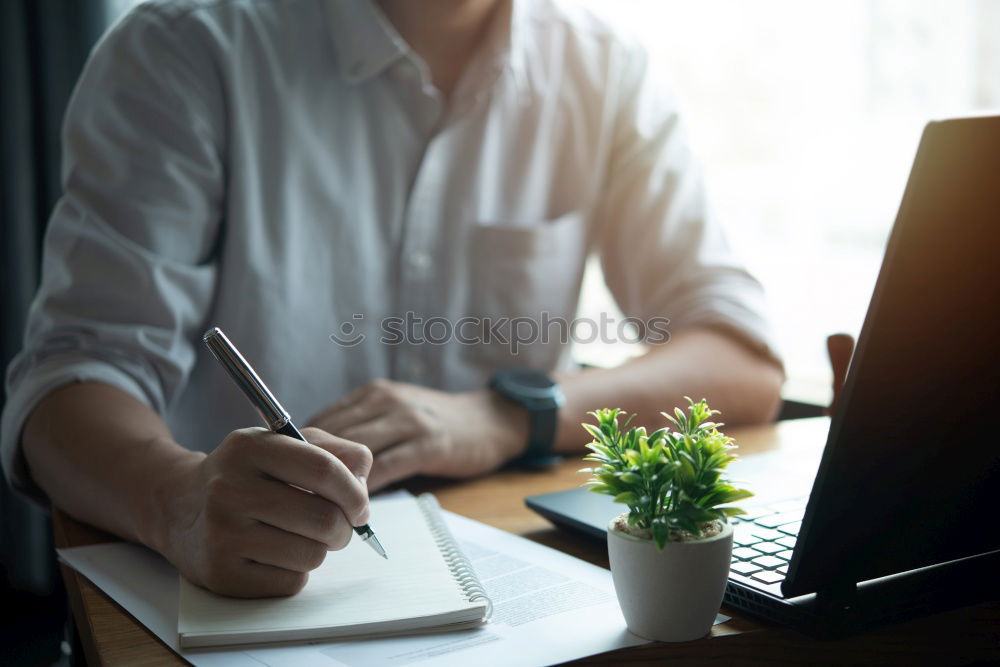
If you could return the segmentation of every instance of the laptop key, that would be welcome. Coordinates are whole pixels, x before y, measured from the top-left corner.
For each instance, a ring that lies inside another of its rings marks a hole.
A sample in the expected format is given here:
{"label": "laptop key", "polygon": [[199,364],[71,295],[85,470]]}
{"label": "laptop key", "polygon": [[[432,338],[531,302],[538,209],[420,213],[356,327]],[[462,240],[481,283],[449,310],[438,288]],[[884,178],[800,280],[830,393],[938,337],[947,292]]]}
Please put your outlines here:
{"label": "laptop key", "polygon": [[755,523],[761,526],[772,529],[776,527],[782,523],[781,519],[781,515],[776,514],[772,515],[769,515],[756,520]]}
{"label": "laptop key", "polygon": [[786,564],[786,562],[780,559],[770,555],[762,555],[752,560],[751,562],[767,569],[773,569]]}
{"label": "laptop key", "polygon": [[752,548],[757,551],[767,554],[774,554],[784,550],[783,547],[772,542],[762,542],[757,544],[754,544]]}
{"label": "laptop key", "polygon": [[796,537],[784,535],[775,541],[776,543],[789,549],[794,549],[796,541]]}
{"label": "laptop key", "polygon": [[783,536],[781,532],[758,526],[753,526],[750,533],[761,540],[765,540],[769,541],[774,540]]}
{"label": "laptop key", "polygon": [[753,579],[761,581],[767,584],[774,584],[783,580],[785,576],[776,572],[767,570],[763,570],[751,575]]}
{"label": "laptop key", "polygon": [[750,575],[761,570],[760,566],[758,566],[750,562],[733,562],[730,568],[732,572],[746,576]]}
{"label": "laptop key", "polygon": [[760,552],[748,547],[741,547],[733,549],[732,553],[733,559],[744,560],[750,560],[760,555]]}
{"label": "laptop key", "polygon": [[753,521],[759,518],[773,513],[772,510],[760,507],[751,507],[746,509],[746,513],[738,516],[739,519],[743,521]]}
{"label": "laptop key", "polygon": [[791,559],[793,552],[792,548],[773,554],[777,557],[787,561]]}
{"label": "laptop key", "polygon": [[797,521],[793,523],[780,526],[778,530],[789,535],[793,536],[797,535],[801,527],[801,521]]}
{"label": "laptop key", "polygon": [[752,534],[752,527],[749,525],[740,525],[735,527],[734,528],[734,544],[741,546],[750,546],[750,545],[761,541],[761,539]]}
{"label": "laptop key", "polygon": [[804,512],[799,511],[776,514],[756,520],[756,524],[769,528],[777,528],[784,524],[801,521]]}

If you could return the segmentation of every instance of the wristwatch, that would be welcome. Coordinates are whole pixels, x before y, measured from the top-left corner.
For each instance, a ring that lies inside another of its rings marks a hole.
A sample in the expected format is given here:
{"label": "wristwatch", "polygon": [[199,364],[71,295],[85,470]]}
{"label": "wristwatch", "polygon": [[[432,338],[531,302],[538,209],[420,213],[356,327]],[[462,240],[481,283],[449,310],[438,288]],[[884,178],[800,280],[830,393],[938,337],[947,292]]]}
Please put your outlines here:
{"label": "wristwatch", "polygon": [[526,451],[511,463],[527,467],[544,467],[557,462],[562,458],[552,453],[556,432],[559,409],[565,402],[563,393],[559,385],[546,374],[532,369],[515,367],[499,371],[490,380],[489,387],[507,399],[526,408],[529,414],[529,436]]}

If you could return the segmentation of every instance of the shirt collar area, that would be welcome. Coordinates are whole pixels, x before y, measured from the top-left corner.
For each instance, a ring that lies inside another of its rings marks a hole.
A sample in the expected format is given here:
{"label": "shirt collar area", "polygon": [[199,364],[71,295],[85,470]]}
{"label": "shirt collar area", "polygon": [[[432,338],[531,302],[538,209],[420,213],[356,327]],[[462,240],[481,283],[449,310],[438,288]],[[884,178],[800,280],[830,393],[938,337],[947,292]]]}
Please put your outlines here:
{"label": "shirt collar area", "polygon": [[464,99],[481,99],[493,89],[498,78],[505,75],[510,78],[519,97],[526,100],[533,88],[529,64],[534,42],[534,23],[535,0],[501,0],[501,4],[481,43],[463,75],[455,92],[456,104],[461,105]]}
{"label": "shirt collar area", "polygon": [[340,72],[345,81],[352,84],[360,83],[379,74],[397,60],[409,53],[409,48],[372,0],[329,0],[329,17],[334,48]]}
{"label": "shirt collar area", "polygon": [[[378,75],[399,59],[411,55],[411,49],[372,0],[329,0],[331,32],[339,69],[344,80],[351,84],[360,83]],[[529,93],[533,86],[528,64],[533,43],[533,13],[537,10],[535,0],[506,0],[506,6],[501,8],[500,19],[487,36],[483,49],[489,58],[498,58],[508,70],[520,94]]]}

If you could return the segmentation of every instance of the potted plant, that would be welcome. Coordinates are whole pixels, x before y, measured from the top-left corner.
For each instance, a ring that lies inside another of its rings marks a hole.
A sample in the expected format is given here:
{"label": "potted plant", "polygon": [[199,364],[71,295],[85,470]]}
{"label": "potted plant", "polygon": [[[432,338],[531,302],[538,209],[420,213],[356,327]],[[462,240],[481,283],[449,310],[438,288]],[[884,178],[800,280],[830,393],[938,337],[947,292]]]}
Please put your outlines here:
{"label": "potted plant", "polygon": [[722,601],[730,565],[733,531],[727,517],[745,513],[740,508],[725,505],[754,495],[723,480],[724,470],[734,459],[732,439],[724,435],[710,418],[720,412],[710,409],[705,400],[694,402],[689,398],[688,414],[676,407],[673,416],[662,413],[673,425],[647,434],[645,427],[629,427],[632,417],[619,426],[620,409],[604,409],[589,413],[598,424],[582,424],[593,438],[586,459],[599,465],[581,470],[592,474],[590,490],[610,495],[629,509],[611,521],[608,530],[609,559],[616,593],[629,630],[638,636],[661,641],[690,641],[708,634]]}

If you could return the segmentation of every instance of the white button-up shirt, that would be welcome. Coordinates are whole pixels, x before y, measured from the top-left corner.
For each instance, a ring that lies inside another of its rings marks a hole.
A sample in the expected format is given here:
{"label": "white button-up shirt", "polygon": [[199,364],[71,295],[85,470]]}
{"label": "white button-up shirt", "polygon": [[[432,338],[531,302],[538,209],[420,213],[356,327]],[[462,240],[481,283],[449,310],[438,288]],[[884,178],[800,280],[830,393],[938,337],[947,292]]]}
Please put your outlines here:
{"label": "white button-up shirt", "polygon": [[[106,382],[137,396],[162,414],[179,443],[209,451],[232,429],[259,423],[257,415],[199,341],[207,326],[222,327],[296,419],[303,420],[373,377],[395,378],[453,391],[480,387],[502,366],[521,365],[549,371],[566,364],[569,344],[556,325],[547,341],[513,346],[489,330],[490,318],[574,318],[586,257],[598,253],[611,291],[628,317],[670,319],[670,331],[705,323],[727,328],[769,352],[760,285],[734,260],[706,203],[699,172],[681,133],[674,101],[653,76],[642,48],[584,10],[549,0],[517,0],[503,10],[447,102],[434,87],[426,68],[372,3],[364,0],[293,0],[258,2],[176,0],[143,4],[116,25],[96,47],[67,110],[64,138],[64,195],[53,213],[45,242],[42,284],[32,306],[23,350],[9,368],[2,434],[4,468],[20,487],[26,482],[17,443],[24,420],[37,402],[56,387],[79,379]],[[446,328],[461,319],[463,328],[448,338]],[[405,330],[422,317],[428,330]]]}

